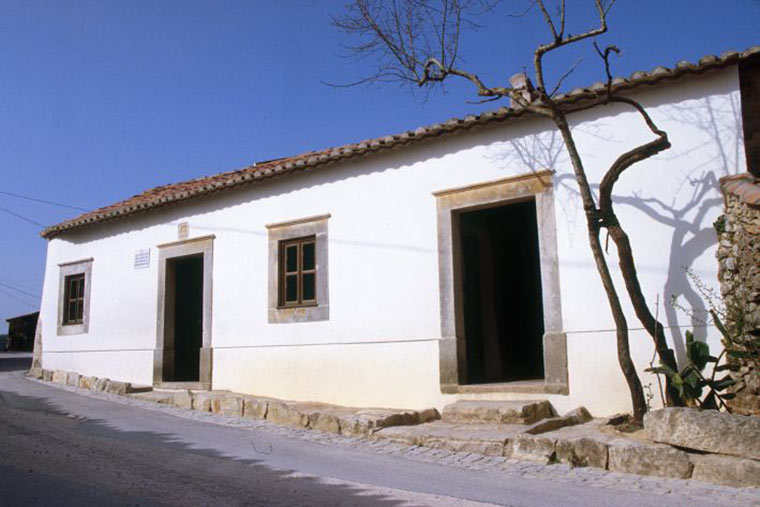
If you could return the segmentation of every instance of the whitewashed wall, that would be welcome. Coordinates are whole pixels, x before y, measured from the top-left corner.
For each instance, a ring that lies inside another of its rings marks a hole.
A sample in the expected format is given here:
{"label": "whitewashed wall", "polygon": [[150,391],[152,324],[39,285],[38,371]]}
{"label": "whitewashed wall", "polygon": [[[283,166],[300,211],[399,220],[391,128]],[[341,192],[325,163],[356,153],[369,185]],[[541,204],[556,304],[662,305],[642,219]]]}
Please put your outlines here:
{"label": "whitewashed wall", "polygon": [[[457,396],[440,394],[438,378],[439,307],[436,208],[431,192],[548,168],[556,170],[556,211],[563,320],[568,337],[570,396],[549,396],[560,412],[584,404],[597,416],[629,410],[628,392],[617,364],[612,320],[587,245],[585,222],[560,138],[546,121],[524,120],[465,134],[451,135],[425,144],[224,193],[217,196],[62,235],[49,242],[42,308],[44,367],[150,384],[156,333],[158,271],[156,245],[177,240],[177,223],[189,221],[191,237],[215,233],[212,342],[214,349],[213,388],[292,399],[322,401],[354,406],[441,407]],[[721,209],[716,178],[744,170],[737,73],[731,69],[636,94],[670,137],[674,148],[629,170],[618,185],[618,215],[631,237],[645,295],[654,302],[659,295],[659,316],[671,327],[677,351],[682,352],[682,333],[692,322],[670,305],[671,294],[685,294],[699,304],[681,266],[691,266],[707,283],[714,284],[717,266],[714,260],[715,238],[711,225]],[[330,320],[325,322],[274,324],[267,323],[267,224],[329,212],[329,262]],[[574,129],[592,182],[599,181],[605,168],[626,149],[652,138],[637,115],[620,108],[605,107],[576,116]],[[89,334],[56,337],[58,264],[93,256]],[[654,348],[628,307],[632,351],[640,371],[647,367]],[[132,268],[135,250],[151,248],[151,267],[139,270]],[[467,398],[522,398],[527,395],[492,394]],[[642,380],[656,391],[656,379],[643,373]],[[608,257],[614,268],[616,257],[612,243]]]}

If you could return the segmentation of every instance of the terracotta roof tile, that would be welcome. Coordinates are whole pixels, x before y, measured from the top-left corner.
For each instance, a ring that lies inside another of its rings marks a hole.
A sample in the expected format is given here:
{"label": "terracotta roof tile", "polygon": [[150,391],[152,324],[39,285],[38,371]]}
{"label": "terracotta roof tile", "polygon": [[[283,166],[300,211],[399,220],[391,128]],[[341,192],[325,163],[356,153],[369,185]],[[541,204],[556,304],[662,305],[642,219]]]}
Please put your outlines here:
{"label": "terracotta roof tile", "polygon": [[[476,115],[467,115],[464,119],[453,118],[445,122],[396,134],[284,158],[262,162],[240,169],[178,183],[156,187],[122,201],[81,215],[46,228],[41,233],[42,237],[49,238],[67,231],[140,213],[145,211],[266,179],[313,169],[326,164],[359,156],[363,156],[448,133],[471,128],[478,125],[501,122],[520,117],[526,113],[525,109],[502,107],[496,110]],[[688,74],[699,74],[715,69],[737,64],[740,60],[760,55],[760,46],[754,46],[742,52],[728,51],[719,56],[709,55],[701,58],[697,64],[680,60],[674,68],[658,67],[649,72],[636,71],[628,78],[615,78],[612,85],[615,92],[675,79]],[[559,94],[555,98],[567,103],[599,99],[599,90],[604,88],[599,82],[587,88],[576,88],[566,94]]]}

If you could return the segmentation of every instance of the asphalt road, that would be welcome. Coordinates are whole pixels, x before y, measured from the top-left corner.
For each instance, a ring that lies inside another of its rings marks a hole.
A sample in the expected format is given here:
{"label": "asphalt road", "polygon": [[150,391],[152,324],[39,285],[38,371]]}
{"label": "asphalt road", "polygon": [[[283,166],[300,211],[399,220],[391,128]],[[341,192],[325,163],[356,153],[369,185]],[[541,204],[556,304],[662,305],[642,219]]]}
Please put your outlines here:
{"label": "asphalt road", "polygon": [[591,488],[583,483],[529,479],[515,480],[493,472],[484,472],[415,461],[337,445],[327,445],[282,435],[267,429],[241,429],[81,395],[24,378],[29,359],[0,355],[0,506],[71,505],[182,505],[285,505],[434,506],[494,504],[516,506],[680,506],[715,505],[712,501],[599,487]]}

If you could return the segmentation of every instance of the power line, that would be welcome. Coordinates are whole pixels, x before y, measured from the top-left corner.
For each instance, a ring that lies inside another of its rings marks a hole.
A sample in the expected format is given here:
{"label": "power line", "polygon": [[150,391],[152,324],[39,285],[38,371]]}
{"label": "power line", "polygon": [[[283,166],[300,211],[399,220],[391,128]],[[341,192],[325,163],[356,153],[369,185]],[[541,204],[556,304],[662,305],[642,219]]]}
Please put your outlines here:
{"label": "power line", "polygon": [[43,228],[47,227],[46,226],[42,224],[31,219],[16,213],[4,207],[0,207],[0,211],[3,211],[15,217]]}
{"label": "power line", "polygon": [[12,285],[2,282],[0,282],[0,286],[3,286],[7,288],[15,291],[19,293],[39,299],[41,299],[41,296],[27,292]]}
{"label": "power line", "polygon": [[7,292],[2,289],[0,289],[0,293],[1,293],[10,298],[14,300],[30,307],[31,308],[35,308],[37,310],[38,306],[27,301],[21,299]]}
{"label": "power line", "polygon": [[83,208],[66,204],[56,202],[37,198],[18,194],[10,192],[0,190],[0,194],[6,195],[18,198],[47,204],[86,212],[91,210]]}

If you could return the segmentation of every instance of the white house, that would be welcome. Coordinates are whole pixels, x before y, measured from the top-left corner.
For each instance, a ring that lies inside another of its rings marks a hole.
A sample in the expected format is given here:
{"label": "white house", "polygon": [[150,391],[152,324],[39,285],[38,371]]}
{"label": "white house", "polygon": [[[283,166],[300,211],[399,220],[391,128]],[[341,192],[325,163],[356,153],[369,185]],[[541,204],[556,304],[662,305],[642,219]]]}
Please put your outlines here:
{"label": "white house", "polygon": [[[318,401],[344,405],[408,408],[439,407],[458,399],[549,399],[560,412],[583,404],[596,416],[631,410],[628,391],[617,362],[614,325],[589,249],[584,216],[568,159],[553,124],[517,109],[503,108],[493,112],[450,121],[395,135],[267,162],[204,178],[158,188],[45,229],[48,251],[41,311],[42,367],[151,385],[221,389],[286,399]],[[639,100],[670,138],[673,148],[628,170],[618,185],[616,212],[631,238],[644,292],[668,329],[669,338],[680,357],[687,328],[717,347],[719,339],[697,319],[671,305],[673,295],[687,308],[705,309],[684,268],[688,267],[709,285],[717,285],[716,236],[711,225],[722,210],[717,178],[745,170],[740,76],[760,48],[633,74],[615,83],[618,90]],[[621,152],[652,139],[639,114],[625,107],[599,106],[570,117],[591,181],[597,182]],[[653,343],[627,305],[633,356],[643,382],[659,404],[656,378],[644,372],[653,360]],[[566,94],[564,101],[589,100],[595,87]],[[616,267],[614,244],[609,243],[609,265]]]}

